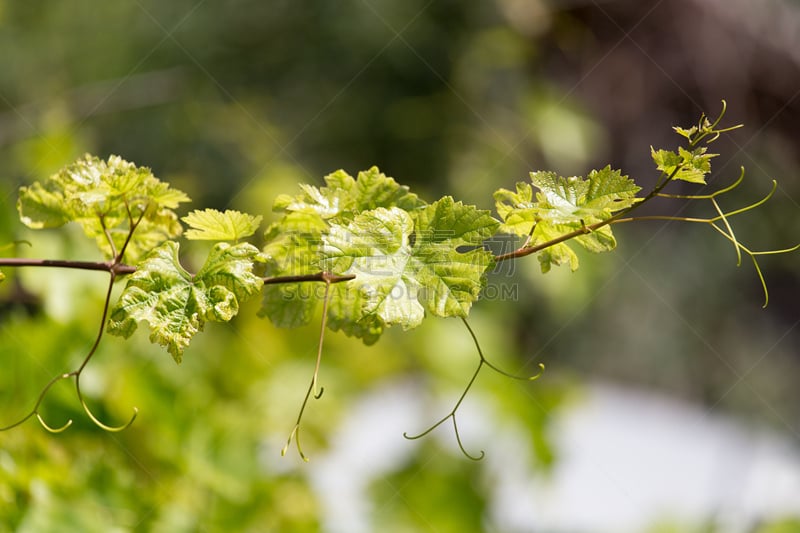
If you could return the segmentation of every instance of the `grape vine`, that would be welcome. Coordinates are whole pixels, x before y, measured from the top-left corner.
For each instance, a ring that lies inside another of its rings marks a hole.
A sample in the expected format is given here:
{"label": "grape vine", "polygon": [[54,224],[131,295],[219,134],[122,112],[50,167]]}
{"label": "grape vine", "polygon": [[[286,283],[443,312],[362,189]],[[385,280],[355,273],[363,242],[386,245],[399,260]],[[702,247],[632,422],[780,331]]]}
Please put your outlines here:
{"label": "grape vine", "polygon": [[[352,176],[341,170],[326,176],[324,187],[302,184],[300,194],[277,196],[273,208],[281,217],[266,228],[262,250],[245,240],[257,232],[263,218],[236,211],[195,210],[180,219],[175,211],[189,196],[154,177],[151,171],[112,155],[106,161],[88,155],[44,181],[21,188],[17,205],[21,222],[32,229],[56,228],[74,222],[97,244],[102,262],[0,257],[1,267],[51,267],[104,271],[109,277],[98,334],[78,368],[58,375],[45,385],[28,414],[0,430],[13,429],[34,416],[48,432],[66,431],[72,420],[55,427],[44,420],[38,409],[53,384],[74,377],[76,395],[87,416],[104,431],[122,431],[136,419],[137,408],[127,423],[115,427],[100,421],[91,411],[81,392],[80,377],[106,333],[128,339],[143,322],[149,329],[151,342],[163,345],[178,364],[185,349],[208,322],[228,322],[238,314],[241,303],[261,293],[260,315],[280,328],[307,325],[321,313],[319,341],[314,371],[283,453],[294,441],[303,460],[300,438],[303,416],[311,398],[322,398],[320,378],[325,331],[330,328],[373,345],[391,325],[407,330],[419,326],[427,316],[460,318],[473,341],[480,361],[452,410],[420,434],[403,436],[416,440],[450,420],[459,448],[471,460],[484,457],[466,452],[455,420],[459,408],[484,366],[512,379],[533,380],[541,376],[514,376],[495,366],[485,355],[467,318],[497,263],[536,254],[543,274],[555,266],[580,267],[574,245],[597,254],[615,249],[617,242],[611,226],[638,221],[665,220],[707,224],[733,245],[740,265],[743,253],[751,259],[768,304],[768,289],[757,258],[763,255],[788,253],[800,249],[800,245],[778,250],[754,251],[736,237],[730,219],[764,204],[776,192],[745,206],[725,211],[720,200],[744,182],[744,168],[734,183],[707,194],[686,195],[663,192],[671,184],[681,181],[705,187],[713,155],[707,145],[739,126],[719,127],[726,110],[724,101],[720,115],[712,121],[705,114],[690,128],[674,128],[685,144],[674,150],[650,149],[658,176],[645,195],[634,180],[609,166],[580,177],[564,177],[549,171],[531,172],[530,181],[517,183],[515,190],[499,189],[494,195],[497,215],[446,196],[430,204],[374,167]],[[716,213],[709,219],[651,214],[636,217],[635,210],[655,198],[707,201]],[[206,260],[196,274],[185,270],[180,261],[180,239],[210,242]],[[521,244],[513,251],[495,256],[484,244],[499,232],[517,237]],[[125,286],[115,304],[111,301],[113,287],[123,277]]]}

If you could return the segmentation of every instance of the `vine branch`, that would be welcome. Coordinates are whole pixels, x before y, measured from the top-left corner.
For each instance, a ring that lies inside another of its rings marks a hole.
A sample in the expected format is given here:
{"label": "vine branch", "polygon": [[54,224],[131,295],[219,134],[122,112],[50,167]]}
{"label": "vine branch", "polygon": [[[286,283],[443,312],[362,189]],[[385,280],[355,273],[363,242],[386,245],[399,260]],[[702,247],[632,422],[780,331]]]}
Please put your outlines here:
{"label": "vine branch", "polygon": [[[137,267],[113,261],[100,262],[65,260],[18,258],[0,258],[0,267],[47,267],[95,271],[114,272],[117,276],[135,273]],[[320,272],[313,274],[269,277],[263,278],[264,285],[283,284],[303,282],[328,282],[332,284],[344,282],[355,279],[356,275],[338,275],[327,272]]]}
{"label": "vine branch", "polygon": [[[753,263],[764,293],[764,307],[768,305],[769,297],[768,289],[756,257],[762,255],[788,253],[800,249],[800,245],[782,249],[755,252],[740,243],[729,221],[731,217],[748,212],[762,205],[772,198],[777,188],[777,182],[773,180],[771,190],[761,199],[743,207],[729,211],[724,211],[718,202],[718,198],[736,189],[744,179],[745,171],[742,166],[739,176],[732,184],[708,194],[695,195],[668,194],[661,191],[670,183],[676,180],[680,172],[692,171],[693,161],[684,160],[668,173],[662,172],[653,189],[636,203],[603,220],[588,224],[581,223],[581,227],[550,240],[532,245],[531,240],[537,223],[534,222],[528,236],[520,247],[513,251],[494,256],[495,263],[523,257],[533,254],[583,235],[587,235],[604,227],[615,224],[649,220],[675,221],[708,224],[733,244],[737,260],[737,266],[741,265],[742,253],[748,254]],[[632,212],[656,197],[662,198],[709,201],[718,216],[704,218],[663,215],[630,216]],[[688,149],[694,154],[705,155],[705,149],[697,150],[701,142],[710,143],[716,140],[721,134],[742,127],[738,125],[717,129],[726,111],[726,103],[723,99],[721,114],[711,123],[703,114],[697,125],[687,130],[676,128],[677,132],[688,139]],[[723,227],[717,226],[720,221]]]}
{"label": "vine branch", "polygon": [[119,263],[113,261],[101,262],[43,259],[15,258],[0,258],[0,267],[47,267],[96,271],[115,272],[119,275],[129,274],[136,271],[136,267]]}
{"label": "vine branch", "polygon": [[327,284],[331,284],[344,282],[355,279],[356,275],[338,275],[327,272],[318,272],[320,273],[301,275],[283,276],[279,276],[264,278],[264,285],[281,284],[303,282],[324,282]]}

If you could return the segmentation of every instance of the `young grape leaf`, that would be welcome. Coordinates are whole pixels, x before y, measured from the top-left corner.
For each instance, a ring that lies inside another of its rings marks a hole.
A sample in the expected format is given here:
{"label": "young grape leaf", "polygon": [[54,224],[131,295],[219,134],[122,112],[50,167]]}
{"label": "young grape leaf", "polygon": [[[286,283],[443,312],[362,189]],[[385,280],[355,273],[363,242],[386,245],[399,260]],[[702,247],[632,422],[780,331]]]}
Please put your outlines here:
{"label": "young grape leaf", "polygon": [[[415,275],[424,288],[419,298],[428,311],[436,316],[445,317],[453,316],[466,317],[473,301],[477,299],[485,283],[485,274],[494,264],[494,255],[482,248],[483,241],[494,235],[500,223],[491,216],[490,212],[454,201],[452,197],[446,196],[421,210],[411,213],[415,223],[416,240],[413,244],[414,256],[422,265]],[[460,251],[459,248],[474,248],[467,251]]]}
{"label": "young grape leaf", "polygon": [[660,149],[656,150],[651,146],[651,156],[657,167],[665,175],[670,176],[674,179],[699,184],[706,184],[705,177],[710,172],[711,166],[710,159],[717,156],[719,154],[707,154],[707,147],[700,147],[690,151],[679,147],[677,152]]}
{"label": "young grape leaf", "polygon": [[182,229],[173,210],[182,202],[190,201],[186,195],[155,178],[149,169],[132,164],[117,156],[112,156],[106,161],[87,155],[53,175],[42,183],[37,181],[29,187],[21,187],[17,205],[21,221],[33,229],[58,227],[69,222],[77,222],[87,236],[94,239],[105,256],[111,258],[120,253],[134,226],[135,231],[125,250],[125,260],[134,263],[147,252],[162,242],[180,235]]}
{"label": "young grape leaf", "polygon": [[385,176],[376,166],[366,171],[359,172],[356,180],[341,169],[325,177],[326,187],[319,188],[309,185],[302,184],[303,193],[297,196],[281,195],[275,200],[274,209],[278,211],[314,213],[327,220],[338,216],[351,219],[353,214],[379,207],[399,207],[405,210],[412,210],[426,204],[410,191],[408,187],[399,185],[393,178]]}
{"label": "young grape leaf", "polygon": [[179,264],[179,245],[173,241],[167,241],[151,252],[128,279],[124,290],[111,312],[107,328],[109,333],[127,338],[136,330],[139,321],[146,321],[151,328],[150,340],[166,347],[176,362],[180,362],[184,351],[193,336],[203,329],[205,322],[225,322],[231,320],[238,312],[239,304],[259,291],[264,281],[252,273],[253,263],[259,255],[258,249],[247,243],[232,245],[217,242],[200,271],[194,277]]}
{"label": "young grape leaf", "polygon": [[[592,170],[586,178],[575,177],[565,178],[551,172],[531,172],[531,182],[539,189],[534,198],[532,185],[518,182],[515,192],[504,189],[499,190],[494,194],[498,213],[503,221],[500,231],[530,238],[527,245],[533,246],[544,244],[592,224],[607,220],[620,211],[631,207],[642,199],[635,197],[640,189],[632,180],[608,166],[600,170]],[[578,269],[578,257],[566,242],[561,242],[540,251],[539,258],[543,272],[549,271],[551,265],[569,264],[572,270]],[[617,245],[609,226],[605,226],[587,233],[575,236],[575,241],[591,252],[601,252],[613,249]]]}
{"label": "young grape leaf", "polygon": [[[676,133],[684,137],[691,142],[699,130],[696,125],[689,128],[685,128],[674,126],[673,129]],[[705,123],[707,127],[710,126],[710,122],[706,118]]]}
{"label": "young grape leaf", "polygon": [[[493,233],[499,225],[487,212],[455,202],[451,197],[445,197],[425,208],[409,212],[399,208],[379,208],[359,214],[348,224],[332,223],[330,233],[323,237],[322,253],[326,270],[340,274],[354,274],[355,279],[332,288],[329,316],[329,326],[363,338],[367,343],[374,342],[385,327],[397,324],[408,330],[419,325],[427,312],[439,316],[466,316],[485,283],[485,272],[494,265],[493,255],[479,246]],[[467,251],[458,251],[459,247],[474,247]]]}
{"label": "young grape leaf", "polygon": [[185,237],[190,240],[237,241],[243,238],[251,236],[258,228],[262,220],[262,216],[253,216],[233,210],[226,210],[224,213],[214,209],[205,209],[193,211],[181,219],[192,228],[185,232]]}
{"label": "young grape leaf", "polygon": [[517,182],[516,187],[516,193],[506,189],[499,189],[493,194],[496,204],[496,209],[501,220],[503,221],[499,229],[502,232],[527,237],[537,220],[533,200],[533,190],[531,184],[526,182]]}
{"label": "young grape leaf", "polygon": [[550,172],[531,172],[532,183],[541,190],[536,195],[537,201],[533,208],[538,219],[558,224],[588,224],[608,219],[614,212],[631,207],[637,202],[636,195],[640,189],[632,180],[607,166],[603,170],[592,170],[586,179],[575,177],[565,178]]}
{"label": "young grape leaf", "polygon": [[365,316],[376,315],[384,325],[401,324],[406,329],[415,327],[420,324],[424,316],[424,309],[417,299],[421,286],[411,270],[415,265],[412,259],[413,250],[410,244],[410,236],[414,230],[414,222],[409,213],[399,208],[379,208],[357,215],[349,225],[333,224],[329,234],[325,237],[322,252],[326,259],[326,270],[343,274],[356,274],[356,279],[338,286],[331,299],[348,298],[353,304],[340,308],[348,314],[339,316],[339,306],[329,309],[329,321],[334,325],[343,319],[356,323]]}
{"label": "young grape leaf", "polygon": [[[263,250],[267,259],[266,276],[279,276],[313,274],[322,271],[319,261],[322,236],[328,232],[330,223],[348,223],[358,213],[382,207],[387,208],[396,207],[409,211],[420,208],[426,204],[406,187],[380,172],[376,166],[359,173],[355,179],[341,169],[325,177],[326,186],[321,188],[308,185],[301,185],[303,193],[297,196],[281,195],[275,201],[274,210],[285,212],[283,219],[271,225],[266,232],[266,244]],[[269,285],[265,287],[263,303],[259,315],[268,317],[278,327],[294,327],[306,324],[311,321],[324,292],[320,284],[291,284]],[[359,332],[358,337],[365,338],[378,329],[376,325]],[[334,298],[330,302],[333,309],[342,301]],[[334,318],[332,323],[347,327],[344,323]],[[332,294],[338,294],[341,288],[332,288]],[[342,311],[335,316],[343,316],[347,314]]]}

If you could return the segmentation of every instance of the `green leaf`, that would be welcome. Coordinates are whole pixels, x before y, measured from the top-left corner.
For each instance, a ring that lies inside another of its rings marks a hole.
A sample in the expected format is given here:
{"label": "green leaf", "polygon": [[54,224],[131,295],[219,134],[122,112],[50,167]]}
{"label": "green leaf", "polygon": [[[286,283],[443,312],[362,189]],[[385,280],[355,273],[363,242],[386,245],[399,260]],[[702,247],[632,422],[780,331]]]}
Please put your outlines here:
{"label": "green leaf", "polygon": [[564,178],[552,172],[531,172],[531,181],[541,191],[536,195],[537,201],[533,207],[537,219],[556,224],[588,224],[608,219],[614,212],[629,208],[637,202],[636,195],[640,189],[632,180],[607,166],[603,170],[592,170],[586,179],[578,177]]}
{"label": "green leaf", "polygon": [[600,170],[592,170],[587,177],[589,187],[581,208],[582,213],[591,213],[599,219],[604,220],[621,210],[630,208],[641,200],[635,197],[641,189],[633,180],[621,174],[620,170],[612,170],[609,165]]}
{"label": "green leaf", "polygon": [[253,216],[233,210],[227,210],[223,212],[213,209],[195,210],[181,219],[192,228],[185,232],[185,238],[192,240],[237,241],[243,238],[251,236],[258,228],[262,220],[262,216]]}
{"label": "green leaf", "polygon": [[499,228],[501,232],[523,236],[527,236],[537,220],[533,200],[533,189],[530,183],[518,182],[516,186],[516,193],[505,189],[499,189],[494,194],[498,214],[503,222]]}
{"label": "green leaf", "polygon": [[519,182],[515,193],[502,188],[494,194],[498,212],[504,222],[500,230],[522,236],[527,236],[535,223],[544,222],[557,225],[570,225],[575,228],[609,219],[616,212],[629,208],[641,200],[635,197],[640,189],[632,180],[607,166],[603,170],[592,170],[586,179],[578,177],[564,178],[552,172],[531,172],[531,181],[539,190],[534,201],[531,185]]}
{"label": "green leaf", "polygon": [[333,319],[333,323],[342,318],[355,322],[368,315],[376,315],[384,325],[401,324],[406,329],[418,326],[424,317],[424,309],[417,299],[421,286],[409,269],[415,265],[412,259],[413,250],[410,244],[410,238],[414,230],[414,222],[409,213],[399,208],[379,208],[359,215],[347,226],[334,224],[325,239],[322,251],[328,261],[326,270],[337,273],[356,275],[356,280],[341,284],[334,296],[352,300],[354,305],[346,307],[347,315],[340,317],[334,307],[329,310],[329,319]]}
{"label": "green leaf", "polygon": [[707,147],[700,147],[690,151],[679,147],[677,152],[660,149],[658,151],[651,147],[651,155],[657,167],[664,175],[671,176],[675,180],[680,180],[692,183],[701,184],[706,184],[705,177],[710,172],[711,168],[710,159],[717,156],[719,154],[707,154]]}
{"label": "green leaf", "polygon": [[675,126],[673,129],[675,132],[684,137],[691,142],[694,137],[698,132],[698,126],[693,126],[687,129],[685,128]]}
{"label": "green leaf", "polygon": [[325,177],[326,187],[319,188],[301,183],[303,193],[297,196],[281,195],[275,201],[274,210],[281,211],[315,214],[327,220],[336,217],[344,217],[350,219],[356,213],[381,207],[399,207],[406,210],[411,210],[423,206],[424,202],[418,198],[416,194],[410,192],[407,186],[401,186],[393,178],[385,176],[375,166],[366,171],[359,172],[356,180],[341,169]]}
{"label": "green leaf", "polygon": [[[541,246],[568,234],[584,231],[573,236],[574,241],[590,251],[596,253],[612,250],[617,244],[609,225],[591,231],[587,230],[588,226],[607,220],[617,213],[634,205],[642,200],[635,195],[641,190],[632,180],[608,166],[600,170],[592,170],[586,178],[575,177],[565,178],[551,172],[531,172],[531,181],[539,190],[534,199],[531,184],[517,183],[516,193],[502,188],[494,194],[498,213],[502,220],[501,231],[528,238],[527,246]],[[565,241],[545,248],[538,254],[543,272],[548,272],[553,265],[569,265],[573,271],[579,267],[578,257]]]}
{"label": "green leaf", "polygon": [[[466,317],[472,304],[477,298],[485,283],[485,274],[494,264],[494,255],[481,247],[482,243],[497,232],[500,223],[486,211],[454,201],[452,197],[446,196],[424,209],[411,213],[415,221],[416,240],[413,246],[414,256],[422,265],[415,275],[424,288],[420,298],[426,309],[434,315],[444,317],[451,316]],[[476,247],[468,251],[456,250],[463,247]]]}
{"label": "green leaf", "polygon": [[182,230],[176,214],[172,210],[189,199],[183,192],[173,189],[153,176],[149,169],[132,164],[117,156],[111,156],[106,162],[87,154],[85,157],[66,167],[43,182],[36,182],[29,187],[21,187],[17,204],[21,222],[34,229],[58,227],[69,222],[77,222],[88,237],[95,239],[102,253],[109,259],[121,253],[126,242],[124,260],[134,263],[147,252],[166,240],[179,236]]}
{"label": "green leaf", "polygon": [[268,285],[264,287],[264,294],[261,307],[257,314],[262,317],[268,317],[275,326],[287,328],[298,327],[310,323],[314,316],[315,311],[323,293],[318,292],[320,288],[320,284],[308,283],[287,283],[276,285]]}
{"label": "green leaf", "polygon": [[[446,197],[422,209],[408,212],[396,207],[376,209],[359,214],[348,224],[332,224],[329,235],[322,236],[326,270],[339,274],[354,274],[354,280],[336,285],[332,291],[329,309],[329,325],[370,342],[375,341],[385,327],[395,325],[408,329],[420,325],[426,313],[444,317],[451,316],[465,317],[485,284],[485,272],[494,265],[492,254],[480,247],[483,240],[493,234],[499,224],[487,212],[455,202],[451,197]],[[462,247],[476,247],[467,251],[458,251]]]}
{"label": "green leaf", "polygon": [[17,206],[22,223],[33,229],[52,228],[61,226],[71,220],[66,207],[66,193],[57,181],[52,178],[43,183],[35,182],[29,187],[21,187]]}
{"label": "green leaf", "polygon": [[179,245],[172,241],[167,241],[150,253],[128,279],[124,290],[111,312],[108,328],[109,333],[127,338],[136,330],[140,321],[148,322],[151,331],[150,340],[166,347],[176,362],[180,362],[184,351],[193,336],[203,329],[205,322],[227,322],[237,314],[240,303],[258,292],[264,281],[252,273],[253,262],[259,253],[255,247],[246,243],[234,245],[219,243],[214,246],[201,270],[193,277],[179,264]]}
{"label": "green leaf", "polygon": [[5,281],[5,276],[3,272],[1,270],[0,272],[0,281],[1,283],[4,279]]}
{"label": "green leaf", "polygon": [[372,345],[379,339],[386,326],[382,319],[376,315],[365,314],[363,310],[364,301],[359,293],[357,287],[346,283],[342,283],[331,286],[327,326],[334,331],[341,331],[349,336],[359,338],[367,345]]}
{"label": "green leaf", "polygon": [[[325,177],[326,186],[321,188],[302,184],[303,193],[297,196],[281,195],[275,200],[274,209],[285,213],[283,218],[269,227],[265,236],[266,276],[306,275],[322,271],[320,260],[322,236],[328,233],[331,223],[347,224],[359,213],[375,209],[396,207],[408,211],[421,208],[425,203],[403,186],[373,167],[360,173],[354,178],[341,169]],[[325,289],[319,284],[292,284],[268,285],[264,288],[264,300],[258,315],[267,316],[278,327],[294,327],[304,325],[311,321]],[[340,316],[348,316],[343,307],[340,313],[333,312],[331,323],[334,329],[347,329],[351,334],[376,341],[382,326],[374,324],[364,328],[336,319]],[[341,302],[334,298],[331,302],[332,309]],[[338,295],[339,287],[331,292]]]}

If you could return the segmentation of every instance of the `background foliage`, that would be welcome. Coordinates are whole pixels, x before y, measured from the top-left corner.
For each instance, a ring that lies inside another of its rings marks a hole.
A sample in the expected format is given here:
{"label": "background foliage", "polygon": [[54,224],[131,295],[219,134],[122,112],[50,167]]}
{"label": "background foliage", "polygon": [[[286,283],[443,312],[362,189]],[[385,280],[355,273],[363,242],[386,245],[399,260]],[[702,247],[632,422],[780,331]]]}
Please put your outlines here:
{"label": "background foliage", "polygon": [[[446,194],[491,209],[491,192],[542,168],[577,175],[609,163],[642,180],[654,175],[648,147],[676,144],[668,126],[692,123],[701,111],[715,112],[722,97],[730,102],[729,120],[747,126],[715,144],[717,176],[735,178],[739,164],[748,167],[747,199],[765,193],[774,177],[781,185],[774,201],[741,224],[741,240],[776,248],[797,242],[800,189],[797,147],[800,11],[796,2],[773,0],[760,11],[748,2],[701,2],[697,0],[562,2],[499,0],[469,3],[446,0],[327,2],[190,1],[70,2],[0,0],[0,202],[1,242],[28,238],[13,209],[18,187],[42,178],[85,153],[116,154],[143,165],[193,198],[196,206],[241,209],[273,220],[272,199],[341,167],[352,173],[375,164],[428,199]],[[248,302],[233,324],[211,324],[177,367],[141,334],[128,341],[107,337],[84,377],[85,395],[105,419],[126,420],[134,404],[141,410],[135,425],[120,434],[106,434],[84,420],[67,384],[57,386],[43,408],[49,420],[75,418],[75,427],[55,437],[31,423],[0,437],[0,531],[160,531],[310,531],[338,529],[319,474],[328,451],[360,444],[335,440],[365,399],[377,398],[401,447],[393,462],[352,473],[366,485],[372,523],[397,530],[465,531],[498,527],[489,466],[464,461],[448,436],[410,445],[400,435],[417,422],[392,417],[391,390],[409,388],[428,414],[449,400],[475,364],[470,340],[456,321],[429,324],[409,333],[391,331],[371,349],[342,335],[330,335],[326,344],[326,396],[307,414],[305,438],[313,462],[304,468],[278,456],[314,364],[316,325],[297,331],[278,330],[254,316],[259,302]],[[772,292],[770,308],[761,311],[760,287],[746,265],[737,270],[728,244],[703,228],[657,223],[618,230],[616,253],[581,259],[584,268],[572,275],[563,267],[542,277],[535,259],[507,265],[494,279],[518,291],[475,305],[473,321],[487,353],[511,370],[533,373],[540,361],[549,365],[546,377],[528,386],[486,374],[470,402],[525,432],[530,460],[544,472],[559,456],[548,436],[548,420],[579,391],[584,380],[609,379],[675,395],[783,432],[796,443],[800,432],[800,390],[794,386],[800,345],[797,255],[775,257],[763,264]],[[97,273],[23,270],[7,273],[0,310],[0,401],[4,422],[26,412],[44,382],[80,362],[93,340],[105,282]],[[40,234],[5,254],[84,259],[95,253],[75,230]],[[365,426],[362,439],[379,438],[380,431]],[[492,456],[491,439],[475,443]],[[501,457],[510,470],[516,457]]]}

